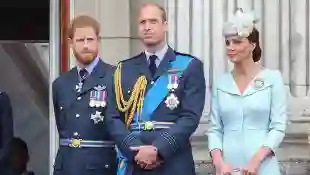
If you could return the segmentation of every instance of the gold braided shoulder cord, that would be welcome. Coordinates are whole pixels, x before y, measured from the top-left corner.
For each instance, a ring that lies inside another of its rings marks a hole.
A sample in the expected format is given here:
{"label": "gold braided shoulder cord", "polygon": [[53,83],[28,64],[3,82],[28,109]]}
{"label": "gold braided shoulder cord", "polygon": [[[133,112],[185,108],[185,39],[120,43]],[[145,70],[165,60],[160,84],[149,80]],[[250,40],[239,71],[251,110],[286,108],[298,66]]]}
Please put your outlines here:
{"label": "gold braided shoulder cord", "polygon": [[122,63],[118,63],[114,76],[114,80],[116,100],[118,110],[125,113],[125,120],[127,128],[129,127],[134,117],[136,110],[139,117],[140,113],[141,115],[144,99],[144,97],[146,89],[147,84],[147,80],[145,76],[140,76],[136,82],[132,91],[132,93],[128,101],[124,101],[123,90],[121,84],[121,77]]}

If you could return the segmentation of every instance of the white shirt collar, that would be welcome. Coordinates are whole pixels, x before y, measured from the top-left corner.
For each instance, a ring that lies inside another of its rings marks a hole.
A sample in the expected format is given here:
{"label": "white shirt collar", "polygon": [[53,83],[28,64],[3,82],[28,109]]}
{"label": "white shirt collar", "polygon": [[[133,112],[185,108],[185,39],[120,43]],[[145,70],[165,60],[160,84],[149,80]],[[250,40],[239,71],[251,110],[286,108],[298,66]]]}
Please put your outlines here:
{"label": "white shirt collar", "polygon": [[149,57],[153,55],[156,55],[158,57],[158,61],[157,59],[156,62],[158,67],[159,64],[163,59],[168,49],[168,45],[166,43],[162,49],[155,52],[156,53],[151,53],[146,50],[144,51],[148,62],[149,62]]}

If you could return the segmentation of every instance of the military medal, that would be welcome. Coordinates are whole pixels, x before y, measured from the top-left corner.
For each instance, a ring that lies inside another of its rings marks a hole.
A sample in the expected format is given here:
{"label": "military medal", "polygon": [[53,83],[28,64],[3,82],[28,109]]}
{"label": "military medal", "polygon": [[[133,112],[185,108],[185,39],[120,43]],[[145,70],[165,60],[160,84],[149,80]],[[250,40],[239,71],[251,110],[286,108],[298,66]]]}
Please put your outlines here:
{"label": "military medal", "polygon": [[104,118],[105,117],[101,115],[101,112],[97,111],[96,110],[95,114],[91,114],[91,120],[95,121],[94,122],[94,124],[99,124],[97,123],[103,122]]}
{"label": "military medal", "polygon": [[167,107],[172,110],[176,108],[177,108],[177,107],[179,103],[179,101],[177,97],[174,93],[172,93],[166,98],[165,102]]}
{"label": "military medal", "polygon": [[264,82],[263,79],[259,78],[258,78],[254,80],[253,85],[255,89],[259,89],[263,87],[264,86]]}
{"label": "military medal", "polygon": [[106,105],[106,100],[105,102],[106,95],[106,91],[91,91],[90,94],[90,99],[89,106],[92,107],[105,107]]}
{"label": "military medal", "polygon": [[168,83],[167,87],[169,91],[170,95],[166,98],[165,103],[168,108],[172,110],[176,108],[177,108],[178,104],[179,106],[179,101],[177,97],[174,92],[178,87],[178,75],[176,74],[169,74],[168,77],[169,82]]}
{"label": "military medal", "polygon": [[79,82],[77,86],[76,84],[76,89],[79,94],[81,92],[83,83]]}
{"label": "military medal", "polygon": [[169,91],[173,91],[178,88],[178,75],[176,74],[169,74],[168,76],[169,80],[168,78],[169,81],[167,87],[169,90]]}
{"label": "military medal", "polygon": [[95,107],[96,98],[96,94],[94,93],[97,91],[91,91],[90,93],[90,97],[89,106],[91,107]]}

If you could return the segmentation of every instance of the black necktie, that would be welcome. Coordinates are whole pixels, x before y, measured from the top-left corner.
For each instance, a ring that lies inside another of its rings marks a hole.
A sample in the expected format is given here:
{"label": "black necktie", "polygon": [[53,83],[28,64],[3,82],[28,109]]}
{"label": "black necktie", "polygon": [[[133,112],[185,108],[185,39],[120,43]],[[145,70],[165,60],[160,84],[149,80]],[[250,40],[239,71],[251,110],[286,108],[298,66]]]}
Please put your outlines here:
{"label": "black necktie", "polygon": [[157,68],[156,63],[156,59],[159,58],[155,55],[151,55],[149,58],[150,64],[149,63],[149,68],[152,74],[153,77],[155,73]]}
{"label": "black necktie", "polygon": [[80,79],[83,84],[86,79],[87,79],[88,75],[88,71],[85,69],[81,69],[79,72]]}

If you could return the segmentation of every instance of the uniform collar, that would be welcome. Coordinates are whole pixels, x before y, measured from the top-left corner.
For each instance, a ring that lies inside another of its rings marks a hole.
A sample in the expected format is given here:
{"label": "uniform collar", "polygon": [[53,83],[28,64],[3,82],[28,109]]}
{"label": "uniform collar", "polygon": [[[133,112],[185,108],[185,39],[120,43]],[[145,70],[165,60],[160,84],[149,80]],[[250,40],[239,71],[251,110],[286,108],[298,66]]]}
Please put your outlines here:
{"label": "uniform collar", "polygon": [[[100,58],[98,55],[92,62],[85,67],[86,71],[87,69],[88,74],[91,74],[94,69],[98,63],[100,59]],[[77,66],[78,73],[79,72],[81,71],[79,70],[83,69],[79,66]]]}
{"label": "uniform collar", "polygon": [[166,43],[162,49],[155,52],[156,53],[151,53],[146,50],[144,52],[147,60],[149,63],[149,57],[153,55],[156,55],[158,57],[159,61],[159,62],[163,60],[165,55],[168,50],[168,48],[169,48],[167,44]]}

